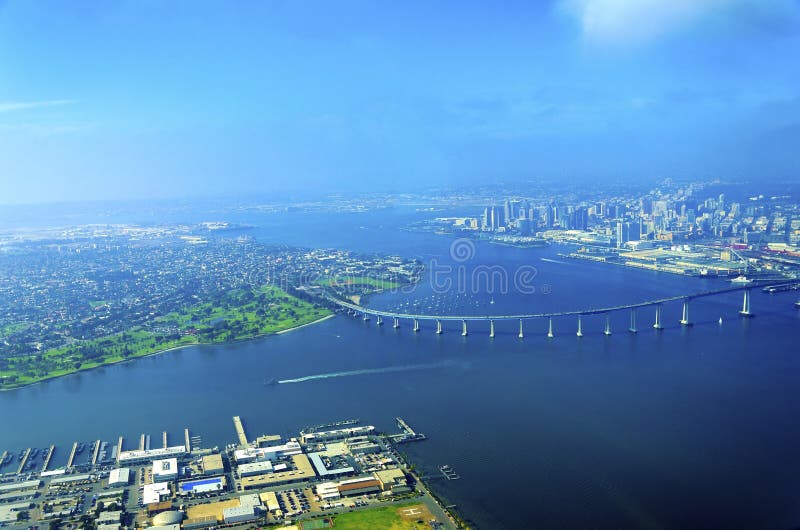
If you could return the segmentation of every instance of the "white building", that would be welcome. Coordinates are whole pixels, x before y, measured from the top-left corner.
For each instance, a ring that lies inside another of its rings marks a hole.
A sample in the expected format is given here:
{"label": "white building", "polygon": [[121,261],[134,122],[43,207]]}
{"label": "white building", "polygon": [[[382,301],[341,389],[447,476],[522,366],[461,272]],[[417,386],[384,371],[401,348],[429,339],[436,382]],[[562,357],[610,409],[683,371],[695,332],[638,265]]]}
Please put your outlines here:
{"label": "white building", "polygon": [[302,452],[301,447],[299,442],[293,440],[282,445],[259,448],[247,448],[234,451],[234,457],[237,463],[245,463],[263,460],[274,460],[281,457],[296,455]]}
{"label": "white building", "polygon": [[336,499],[340,498],[340,493],[338,489],[338,484],[333,482],[324,482],[326,483],[321,483],[316,486],[316,493],[320,500],[327,500]]}
{"label": "white building", "polygon": [[184,445],[170,447],[145,450],[141,450],[123,451],[118,453],[117,462],[122,465],[142,464],[159,459],[178,457],[185,455],[187,451]]}
{"label": "white building", "polygon": [[128,485],[130,480],[130,468],[117,468],[111,470],[109,475],[108,484],[109,487],[121,486]]}
{"label": "white building", "polygon": [[223,509],[223,519],[226,524],[250,521],[259,518],[263,509],[263,505],[258,494],[249,494],[239,497],[240,506]]}
{"label": "white building", "polygon": [[170,459],[155,460],[152,467],[153,477],[153,481],[158,482],[177,480],[178,476],[178,465],[177,458],[168,458]]}
{"label": "white building", "polygon": [[273,472],[273,466],[271,461],[267,460],[258,461],[240,464],[237,469],[241,477],[256,475],[260,475]]}
{"label": "white building", "polygon": [[171,494],[168,482],[161,482],[159,483],[146,484],[143,489],[142,498],[143,504],[151,504],[161,502],[165,497],[168,498]]}

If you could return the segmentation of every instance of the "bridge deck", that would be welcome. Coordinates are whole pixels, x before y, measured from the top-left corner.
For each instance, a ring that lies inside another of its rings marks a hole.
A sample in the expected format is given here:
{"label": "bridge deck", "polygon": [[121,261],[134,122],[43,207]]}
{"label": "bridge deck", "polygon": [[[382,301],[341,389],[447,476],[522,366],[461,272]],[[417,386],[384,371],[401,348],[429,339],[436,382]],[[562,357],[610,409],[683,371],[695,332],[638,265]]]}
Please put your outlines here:
{"label": "bridge deck", "polygon": [[[637,303],[606,307],[579,310],[543,313],[500,315],[433,315],[402,313],[381,310],[365,307],[332,297],[328,297],[330,301],[339,306],[361,313],[389,318],[450,321],[520,320],[585,315],[593,315],[652,306],[671,302],[687,300],[749,290],[755,285],[744,285],[722,289],[649,300]],[[766,287],[772,284],[759,286]]]}

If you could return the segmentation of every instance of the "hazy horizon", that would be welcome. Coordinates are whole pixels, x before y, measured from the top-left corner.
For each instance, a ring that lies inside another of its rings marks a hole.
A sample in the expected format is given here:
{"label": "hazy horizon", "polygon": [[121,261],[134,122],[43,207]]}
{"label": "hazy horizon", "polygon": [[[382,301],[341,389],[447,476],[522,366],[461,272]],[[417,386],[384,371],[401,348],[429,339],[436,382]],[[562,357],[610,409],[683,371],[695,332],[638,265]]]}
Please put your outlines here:
{"label": "hazy horizon", "polygon": [[409,191],[420,187],[472,185],[537,179],[619,183],[674,178],[745,180],[796,180],[800,157],[800,61],[800,3],[795,0],[737,0],[679,1],[563,0],[495,6],[474,4],[400,5],[386,2],[342,3],[245,2],[232,6],[213,2],[58,3],[9,1],[0,2],[0,148],[1,204],[182,197],[237,196],[275,192]]}

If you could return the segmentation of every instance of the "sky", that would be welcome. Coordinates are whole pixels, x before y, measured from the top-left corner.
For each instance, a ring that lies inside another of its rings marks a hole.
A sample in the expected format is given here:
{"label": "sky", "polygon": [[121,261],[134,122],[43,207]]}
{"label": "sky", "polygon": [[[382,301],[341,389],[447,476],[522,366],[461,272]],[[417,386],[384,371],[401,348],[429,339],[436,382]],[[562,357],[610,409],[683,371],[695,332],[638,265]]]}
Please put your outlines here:
{"label": "sky", "polygon": [[800,0],[565,0],[516,2],[434,1],[245,1],[233,2],[125,0],[107,2],[0,0],[0,204],[85,200],[264,195],[288,191],[408,191],[433,186],[541,180],[595,183],[664,178],[797,179],[800,166]]}

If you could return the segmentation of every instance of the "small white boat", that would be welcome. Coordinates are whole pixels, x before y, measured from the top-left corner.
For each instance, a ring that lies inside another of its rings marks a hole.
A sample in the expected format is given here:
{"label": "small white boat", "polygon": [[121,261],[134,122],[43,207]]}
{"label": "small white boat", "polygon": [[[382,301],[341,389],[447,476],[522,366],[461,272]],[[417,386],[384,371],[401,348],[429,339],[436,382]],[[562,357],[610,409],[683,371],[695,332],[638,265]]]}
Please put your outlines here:
{"label": "small white boat", "polygon": [[748,284],[752,283],[753,280],[749,279],[745,276],[741,275],[734,278],[729,282],[736,284]]}
{"label": "small white boat", "polygon": [[718,321],[718,322],[721,326],[723,324],[723,320],[721,316]]}

